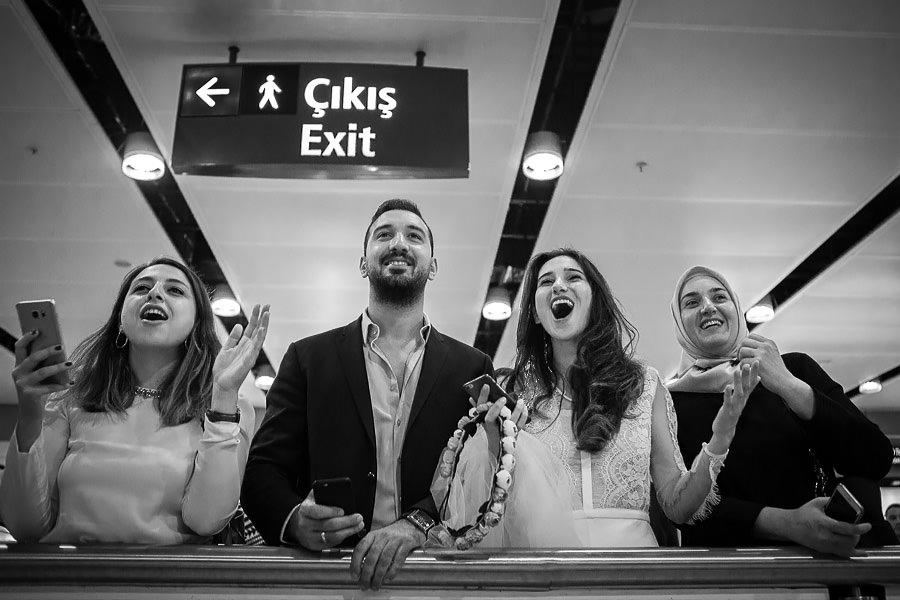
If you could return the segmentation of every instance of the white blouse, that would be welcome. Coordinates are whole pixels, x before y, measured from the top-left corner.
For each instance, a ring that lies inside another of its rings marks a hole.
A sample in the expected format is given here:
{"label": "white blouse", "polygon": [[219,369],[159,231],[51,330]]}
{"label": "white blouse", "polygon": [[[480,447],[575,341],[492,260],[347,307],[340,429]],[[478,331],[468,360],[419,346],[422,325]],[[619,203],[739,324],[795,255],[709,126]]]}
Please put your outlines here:
{"label": "white blouse", "polygon": [[[699,453],[690,471],[686,468],[677,443],[677,419],[670,394],[660,381],[658,373],[651,367],[645,367],[642,393],[627,410],[618,432],[601,452],[592,454],[578,449],[572,427],[572,402],[558,390],[541,406],[540,414],[529,405],[532,417],[524,429],[538,438],[565,466],[573,510],[622,509],[649,511],[651,478],[655,485],[659,502],[667,516],[677,524],[702,519],[719,500],[715,481],[722,464],[721,460],[713,461],[704,453]],[[525,389],[521,396],[530,405],[537,392]]]}
{"label": "white blouse", "polygon": [[241,423],[195,421],[171,427],[163,426],[152,399],[138,396],[124,414],[88,413],[71,398],[46,402],[41,434],[27,453],[19,452],[15,431],[8,450],[7,466],[0,488],[0,515],[16,540],[61,543],[136,543],[167,544],[200,543],[224,528],[236,510],[255,416],[251,404],[241,398]]}

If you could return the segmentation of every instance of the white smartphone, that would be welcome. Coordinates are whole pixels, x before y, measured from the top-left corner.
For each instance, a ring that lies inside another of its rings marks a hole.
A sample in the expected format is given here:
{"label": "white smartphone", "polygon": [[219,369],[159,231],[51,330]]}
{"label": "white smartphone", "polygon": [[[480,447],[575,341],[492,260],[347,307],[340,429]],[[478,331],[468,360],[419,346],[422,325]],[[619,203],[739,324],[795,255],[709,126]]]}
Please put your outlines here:
{"label": "white smartphone", "polygon": [[[29,349],[30,354],[43,349],[62,345],[62,339],[54,301],[52,299],[17,302],[16,307],[22,334],[35,330],[39,332],[38,336],[32,343]],[[40,363],[39,368],[60,363],[66,360],[65,350],[61,350]],[[70,381],[67,372],[63,371],[42,381],[43,384],[54,383],[65,385]]]}

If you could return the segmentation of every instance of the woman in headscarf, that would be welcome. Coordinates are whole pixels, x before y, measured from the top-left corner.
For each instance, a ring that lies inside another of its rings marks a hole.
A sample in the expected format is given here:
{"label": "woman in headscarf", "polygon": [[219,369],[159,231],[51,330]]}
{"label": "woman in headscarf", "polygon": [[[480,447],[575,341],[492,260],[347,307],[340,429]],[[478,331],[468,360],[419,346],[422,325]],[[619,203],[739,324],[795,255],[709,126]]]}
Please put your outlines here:
{"label": "woman in headscarf", "polygon": [[710,426],[721,402],[721,394],[737,369],[751,362],[758,362],[760,382],[751,393],[736,430],[727,462],[717,481],[723,499],[704,522],[681,528],[683,544],[689,546],[751,546],[776,542],[793,543],[836,554],[848,556],[872,525],[843,523],[824,515],[825,495],[834,487],[834,471],[877,481],[890,469],[893,447],[883,433],[850,402],[839,385],[807,354],[796,353],[781,354],[773,341],[749,331],[738,298],[724,276],[707,267],[695,266],[684,273],[677,283],[671,305],[677,339],[683,350],[678,375],[667,384],[679,418],[678,440],[684,457],[695,456],[710,430]]}

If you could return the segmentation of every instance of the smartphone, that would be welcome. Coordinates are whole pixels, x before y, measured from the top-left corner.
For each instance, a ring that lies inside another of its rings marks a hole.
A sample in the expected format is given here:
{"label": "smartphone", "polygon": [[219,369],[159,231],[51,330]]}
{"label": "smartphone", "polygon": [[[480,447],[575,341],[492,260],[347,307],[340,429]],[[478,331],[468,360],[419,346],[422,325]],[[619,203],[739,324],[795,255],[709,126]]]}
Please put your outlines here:
{"label": "smartphone", "polygon": [[516,401],[507,393],[502,389],[492,376],[486,374],[478,377],[464,384],[463,389],[473,398],[477,400],[483,386],[486,384],[490,387],[488,401],[494,403],[501,397],[506,398],[506,405],[511,411],[516,409]]}
{"label": "smartphone", "polygon": [[335,478],[316,480],[313,483],[313,491],[316,504],[342,508],[345,516],[353,514],[357,512],[355,505],[355,498],[353,491],[352,480],[348,477]]}
{"label": "smartphone", "polygon": [[826,515],[836,520],[842,521],[855,524],[860,522],[863,518],[864,510],[862,506],[847,488],[842,484],[838,484],[825,507],[824,511]]}
{"label": "smartphone", "polygon": [[[35,330],[39,332],[38,337],[32,342],[28,353],[63,344],[54,301],[53,299],[17,302],[16,307],[22,334]],[[69,375],[65,370],[43,380],[43,384],[54,383],[64,385],[69,383]],[[60,351],[39,364],[38,368],[57,364],[66,360],[65,351]]]}

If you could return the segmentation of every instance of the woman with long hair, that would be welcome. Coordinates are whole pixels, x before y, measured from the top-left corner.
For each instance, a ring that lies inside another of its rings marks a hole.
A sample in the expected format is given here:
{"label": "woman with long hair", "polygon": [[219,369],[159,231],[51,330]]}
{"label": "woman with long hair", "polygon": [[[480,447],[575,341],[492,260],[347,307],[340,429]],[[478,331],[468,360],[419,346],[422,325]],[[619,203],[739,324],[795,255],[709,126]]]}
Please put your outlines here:
{"label": "woman with long hair", "polygon": [[[748,546],[788,542],[843,556],[851,554],[863,535],[870,531],[868,543],[896,543],[881,514],[877,483],[890,469],[893,452],[889,439],[846,398],[842,386],[830,378],[812,357],[796,352],[781,354],[774,342],[757,333],[749,333],[739,299],[724,276],[708,267],[694,266],[679,278],[670,304],[677,340],[683,351],[678,375],[667,384],[681,423],[677,436],[684,455],[695,453],[709,431],[718,397],[736,372],[752,361],[759,364],[760,385],[753,389],[734,438],[727,466],[718,477],[722,500],[703,523],[681,528],[683,543],[689,546]],[[844,482],[866,507],[865,523],[855,525],[834,520],[825,514],[826,496],[836,484],[835,470],[845,476]]]}
{"label": "woman with long hair", "polygon": [[[239,407],[238,389],[255,361],[268,327],[268,307],[254,307],[246,330],[236,324],[223,346],[216,338],[208,291],[193,270],[172,258],[161,257],[133,268],[123,279],[108,321],[79,345],[66,363],[60,346],[34,352],[29,349],[38,332],[28,332],[15,344],[16,366],[13,373],[18,399],[17,423],[7,454],[7,470],[0,486],[0,514],[16,540],[62,543],[201,543],[224,528],[235,513],[254,420],[252,406]],[[50,376],[68,373],[68,384],[51,383]]]}
{"label": "woman with long hair", "polygon": [[[678,523],[702,519],[717,500],[715,478],[723,463],[746,396],[756,379],[756,366],[738,372],[726,392],[709,441],[688,471],[676,444],[677,423],[669,395],[653,368],[643,366],[633,358],[636,331],[626,319],[603,276],[585,255],[569,248],[540,253],[531,259],[524,278],[514,367],[505,379],[505,387],[527,405],[530,417],[518,438],[518,451],[501,527],[484,538],[489,545],[560,545],[560,531],[574,531],[568,545],[594,547],[658,545],[649,521],[651,481],[661,506],[669,518]],[[459,508],[473,503],[461,490],[478,479],[471,452],[462,455],[448,506]],[[546,505],[562,487],[563,511]],[[485,420],[487,431],[499,408],[499,402],[488,410]],[[494,454],[494,440],[488,437],[486,453]],[[484,393],[474,402],[485,402]]]}

